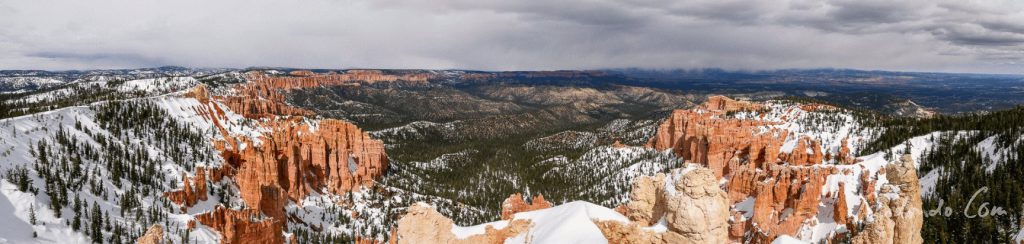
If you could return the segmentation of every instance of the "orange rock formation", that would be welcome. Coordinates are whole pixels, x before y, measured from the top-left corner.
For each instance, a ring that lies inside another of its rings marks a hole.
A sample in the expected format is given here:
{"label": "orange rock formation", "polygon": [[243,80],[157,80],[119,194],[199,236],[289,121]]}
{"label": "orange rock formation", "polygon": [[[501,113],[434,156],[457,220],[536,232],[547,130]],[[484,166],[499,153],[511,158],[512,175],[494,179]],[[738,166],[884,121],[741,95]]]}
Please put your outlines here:
{"label": "orange rock formation", "polygon": [[[288,106],[285,102],[283,91],[323,85],[337,85],[353,82],[409,81],[424,82],[431,77],[423,74],[392,75],[377,71],[363,71],[357,70],[339,74],[317,74],[306,71],[292,72],[293,77],[273,77],[254,72],[247,74],[249,82],[235,87],[233,95],[224,97],[212,96],[204,84],[193,88],[186,96],[195,98],[202,104],[193,108],[199,115],[213,123],[223,139],[215,141],[215,147],[220,150],[225,163],[221,168],[212,170],[201,167],[196,168],[196,176],[191,178],[183,175],[183,189],[164,193],[167,198],[185,208],[193,206],[196,202],[207,199],[207,176],[217,182],[224,177],[231,177],[238,188],[247,209],[233,210],[221,208],[195,217],[200,222],[220,232],[224,243],[283,243],[282,230],[286,221],[285,206],[289,200],[299,202],[311,192],[340,194],[370,185],[388,169],[383,142],[371,138],[351,123],[335,120],[308,121],[302,117],[279,118],[280,115],[312,115],[310,111]],[[257,123],[267,131],[255,141],[247,137],[230,134],[226,128],[230,122],[218,103],[224,103],[234,112],[249,118],[268,118]]]}
{"label": "orange rock formation", "polygon": [[174,203],[188,207],[195,205],[198,201],[203,200],[203,201],[207,200],[207,192],[206,172],[204,167],[196,167],[196,176],[192,181],[183,173],[182,177],[183,183],[183,188],[184,189],[165,193],[163,194]]}
{"label": "orange rock formation", "polygon": [[236,169],[234,179],[241,191],[241,195],[248,205],[263,209],[261,205],[283,206],[286,198],[298,202],[311,192],[320,192],[321,188],[331,193],[339,194],[358,189],[359,186],[368,186],[387,170],[387,159],[382,142],[371,138],[351,123],[335,120],[321,120],[314,131],[308,123],[297,119],[269,121],[266,125],[272,130],[260,138],[263,143],[256,145],[245,138],[236,139],[248,146],[241,150],[226,149],[226,161]]}
{"label": "orange rock formation", "polygon": [[[796,144],[790,152],[782,152],[781,148],[791,133],[785,130],[770,127],[774,123],[760,120],[734,118],[727,113],[735,111],[756,111],[765,109],[763,105],[754,103],[737,101],[721,96],[713,96],[696,110],[677,110],[659,127],[656,135],[646,145],[659,150],[671,150],[677,155],[691,162],[709,167],[718,179],[729,179],[725,185],[730,205],[753,197],[754,201],[752,217],[742,220],[741,212],[733,210],[730,215],[737,217],[730,221],[729,234],[733,241],[738,241],[745,236],[751,237],[754,242],[769,243],[779,235],[795,236],[800,227],[818,214],[818,207],[823,200],[822,191],[828,176],[841,173],[832,165],[820,165],[830,153],[825,153],[821,143],[808,137],[795,138]],[[841,186],[837,196],[824,196],[835,200],[832,206],[836,213],[833,217],[838,223],[847,224],[849,219],[844,191],[846,186]],[[839,164],[851,164],[855,161],[848,146],[848,140],[843,140],[843,144],[834,158]],[[862,177],[861,190],[869,201],[874,202],[874,182],[866,172]],[[637,212],[626,215],[642,223],[652,224],[656,219],[637,218]],[[813,106],[809,109],[831,109],[831,107]],[[652,205],[641,201],[634,201],[629,204]],[[634,188],[631,199],[637,199],[636,193]],[[650,209],[654,212],[665,211],[658,209]]]}
{"label": "orange rock formation", "polygon": [[533,198],[531,204],[524,201],[523,197],[519,192],[511,195],[505,200],[503,201],[502,205],[501,220],[507,220],[512,218],[514,214],[521,212],[525,212],[549,208],[553,205],[544,199],[542,195],[538,195]]}
{"label": "orange rock formation", "polygon": [[[709,98],[707,103],[701,105],[702,110],[675,110],[669,118],[659,126],[657,134],[648,142],[648,146],[660,150],[672,149],[677,155],[697,164],[705,165],[714,171],[719,178],[743,167],[767,169],[770,164],[785,162],[795,165],[811,165],[820,164],[825,156],[818,142],[809,138],[799,138],[797,145],[790,153],[779,152],[790,132],[778,129],[773,129],[762,133],[762,127],[772,123],[758,120],[735,119],[724,116],[727,112],[743,110],[757,110],[763,107],[758,104],[736,101],[720,96],[714,96]],[[746,158],[749,164],[740,165],[740,160]],[[806,153],[809,148],[812,153]]]}
{"label": "orange rock formation", "polygon": [[195,217],[198,222],[210,227],[220,233],[222,238],[221,243],[284,243],[284,238],[282,234],[284,223],[282,219],[271,219],[253,220],[259,218],[260,215],[258,210],[250,209],[240,211],[228,209],[218,206],[213,211],[199,215]]}

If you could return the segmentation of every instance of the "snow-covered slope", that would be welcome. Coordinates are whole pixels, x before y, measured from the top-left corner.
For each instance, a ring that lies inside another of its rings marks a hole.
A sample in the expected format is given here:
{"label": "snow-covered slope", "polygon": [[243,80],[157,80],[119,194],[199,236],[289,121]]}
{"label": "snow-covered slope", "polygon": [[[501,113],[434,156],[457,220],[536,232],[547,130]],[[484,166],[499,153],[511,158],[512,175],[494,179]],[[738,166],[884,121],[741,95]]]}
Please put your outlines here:
{"label": "snow-covered slope", "polygon": [[11,93],[21,93],[54,86],[59,85],[64,83],[64,81],[46,77],[32,77],[16,76],[14,77],[0,77],[0,94]]}
{"label": "snow-covered slope", "polygon": [[[186,213],[179,213],[160,194],[180,187],[181,174],[190,174],[195,166],[218,166],[221,161],[205,136],[214,126],[191,109],[200,103],[194,99],[169,95],[122,102],[102,102],[86,106],[69,107],[36,114],[0,120],[0,168],[3,197],[0,201],[0,212],[10,213],[0,236],[12,243],[90,243],[92,238],[87,235],[88,220],[95,217],[89,206],[96,208],[104,220],[101,237],[107,241],[133,241],[154,222],[163,224],[174,242],[182,242],[185,237],[179,233],[190,232],[189,242],[209,243],[216,242],[219,235],[201,226],[191,231],[184,230],[193,217]],[[101,118],[106,109],[123,109],[129,107],[133,110],[155,109],[167,113],[154,118],[134,118],[131,113],[117,113],[125,117],[113,118]],[[212,204],[222,200],[212,195],[209,201],[189,210],[194,213],[212,209]],[[243,125],[235,124],[226,127],[242,135],[258,132]],[[135,121],[123,126],[111,119]],[[19,180],[27,183],[24,190],[16,186]],[[228,118],[241,119],[240,116],[228,113]],[[214,184],[211,188],[221,189],[221,184]],[[34,212],[35,221],[30,220],[30,212]],[[53,207],[58,206],[59,216]]]}
{"label": "snow-covered slope", "polygon": [[511,219],[486,223],[472,226],[453,226],[452,231],[456,237],[463,238],[474,235],[484,234],[487,226],[498,229],[505,228],[511,221],[522,220],[528,220],[531,224],[528,230],[504,241],[509,244],[516,243],[608,243],[601,231],[593,221],[618,221],[622,223],[629,223],[628,218],[613,210],[605,207],[582,201],[575,201],[545,209],[519,213],[515,214]]}

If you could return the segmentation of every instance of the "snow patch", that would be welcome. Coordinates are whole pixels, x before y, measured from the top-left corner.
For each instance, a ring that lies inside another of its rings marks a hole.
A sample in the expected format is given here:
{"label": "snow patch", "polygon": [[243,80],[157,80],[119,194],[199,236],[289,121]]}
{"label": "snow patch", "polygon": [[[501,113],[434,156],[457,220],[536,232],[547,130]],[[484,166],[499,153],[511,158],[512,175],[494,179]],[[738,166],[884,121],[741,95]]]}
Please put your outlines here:
{"label": "snow patch", "polygon": [[628,223],[628,218],[611,209],[582,201],[575,201],[547,209],[518,213],[513,216],[513,220],[518,219],[530,220],[532,225],[529,230],[505,241],[505,243],[608,243],[600,230],[592,221],[603,221],[607,220]]}

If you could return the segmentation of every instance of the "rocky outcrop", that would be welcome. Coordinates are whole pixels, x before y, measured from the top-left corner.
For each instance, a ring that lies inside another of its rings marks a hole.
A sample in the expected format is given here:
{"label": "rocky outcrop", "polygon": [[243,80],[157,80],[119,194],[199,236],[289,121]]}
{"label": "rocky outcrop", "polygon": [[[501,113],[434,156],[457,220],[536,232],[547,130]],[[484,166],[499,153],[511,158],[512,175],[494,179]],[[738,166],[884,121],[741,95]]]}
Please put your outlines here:
{"label": "rocky outcrop", "polygon": [[899,162],[893,162],[886,166],[886,179],[890,182],[882,186],[881,191],[882,195],[878,199],[878,203],[874,208],[873,222],[868,222],[863,231],[852,237],[852,243],[923,243],[921,232],[923,225],[923,216],[922,202],[920,196],[920,187],[914,163],[910,155],[903,155]]}
{"label": "rocky outcrop", "polygon": [[[666,184],[666,176],[660,175],[653,177],[645,176],[636,181],[626,210],[632,223],[623,223],[615,221],[598,221],[597,224],[610,243],[727,243],[729,234],[729,205],[726,194],[718,187],[717,178],[710,169],[700,168],[682,174],[680,178],[668,186]],[[650,226],[652,222],[664,224],[667,230],[663,232],[652,231],[643,228]],[[664,189],[670,186],[674,189]]]}
{"label": "rocky outcrop", "polygon": [[[197,168],[194,178],[182,175],[182,189],[164,193],[168,199],[186,209],[207,198],[207,178],[217,181],[229,176],[237,186],[246,208],[241,210],[230,210],[219,207],[214,211],[195,217],[202,223],[222,233],[224,243],[283,243],[282,231],[286,222],[285,207],[289,200],[299,204],[310,193],[323,193],[342,194],[369,186],[388,169],[383,142],[371,138],[353,124],[338,120],[309,120],[301,116],[312,115],[310,111],[289,106],[285,101],[285,94],[288,90],[319,86],[401,81],[424,82],[432,75],[413,73],[397,75],[376,71],[353,70],[342,74],[319,74],[307,71],[290,72],[291,76],[277,77],[258,72],[246,73],[248,82],[234,86],[228,96],[213,96],[205,85],[199,85],[185,95],[201,102],[192,109],[203,118],[211,121],[222,137],[213,141],[225,162],[223,167],[215,169]],[[234,125],[219,104],[223,104],[236,113],[248,118],[259,118],[256,127],[262,127],[263,134],[257,139],[246,136],[232,134],[225,128]],[[263,219],[255,222],[255,216]]]}
{"label": "rocky outcrop", "polygon": [[652,177],[648,176],[636,178],[632,184],[630,195],[630,200],[625,206],[625,215],[632,220],[645,225],[652,225],[660,220],[655,217],[663,216],[666,208],[666,198],[664,186],[665,176],[663,173]]}
{"label": "rocky outcrop", "polygon": [[[805,105],[791,106],[776,120],[763,119],[771,107],[754,103],[736,101],[722,96],[713,96],[695,110],[677,110],[659,126],[657,133],[646,145],[659,150],[669,150],[692,163],[705,166],[714,172],[715,178],[723,180],[730,206],[747,200],[745,209],[734,209],[726,215],[733,216],[729,223],[728,232],[732,241],[743,242],[767,243],[782,235],[799,237],[801,230],[817,226],[819,207],[831,208],[832,220],[853,230],[874,212],[866,207],[882,201],[875,195],[877,178],[894,169],[883,169],[873,173],[862,166],[857,172],[856,168],[835,166],[855,164],[857,160],[851,152],[850,138],[844,138],[839,146],[827,149],[818,141],[806,136],[790,138],[796,134],[775,126],[785,123],[792,112],[837,109],[830,106],[813,106]],[[652,215],[668,210],[655,208],[659,193],[641,186],[655,184],[663,179],[651,178],[637,180],[631,193],[631,201],[623,211],[626,215],[642,224],[653,224],[659,220]],[[846,177],[856,172],[861,180],[842,183],[826,188],[829,177],[834,175]],[[758,111],[762,119],[749,116],[732,116],[735,111]],[[845,192],[848,187],[857,187],[858,199],[847,199]],[[890,225],[895,228],[912,228],[920,224],[909,223],[904,225]],[[900,182],[917,184],[914,176]],[[789,149],[783,150],[783,146],[788,140]],[[856,204],[854,211],[850,211],[850,204]],[[822,165],[833,162],[837,165]],[[903,238],[909,242],[914,238]],[[898,189],[916,188],[909,186]],[[893,204],[888,199],[885,204]],[[886,228],[882,222],[880,228]]]}
{"label": "rocky outcrop", "polygon": [[406,213],[402,218],[398,220],[397,227],[392,237],[394,243],[486,243],[503,243],[507,239],[526,232],[530,227],[531,223],[527,220],[511,220],[504,228],[498,229],[491,226],[486,226],[484,233],[480,234],[470,235],[463,238],[456,237],[452,230],[455,223],[450,219],[445,217],[439,213],[432,207],[424,203],[416,203],[409,207]]}
{"label": "rocky outcrop", "polygon": [[254,209],[240,210],[235,210],[227,209],[221,206],[217,206],[213,211],[195,216],[196,221],[215,230],[221,234],[221,243],[229,244],[240,243],[284,243],[284,238],[282,234],[284,223],[283,219],[260,219],[260,212]]}
{"label": "rocky outcrop", "polygon": [[836,194],[837,194],[835,203],[833,205],[833,218],[837,224],[842,225],[846,225],[849,223],[848,208],[845,191],[845,184],[841,182],[839,184],[839,189]]}
{"label": "rocky outcrop", "polygon": [[236,151],[237,145],[224,149],[225,161],[235,169],[233,178],[239,188],[241,196],[248,206],[260,210],[273,218],[284,219],[283,207],[288,200],[299,202],[310,193],[326,189],[327,193],[342,194],[355,190],[362,186],[369,186],[387,170],[387,159],[382,141],[373,139],[350,123],[336,120],[321,120],[314,129],[310,123],[298,118],[284,120],[274,120],[264,124],[271,130],[260,138],[262,143],[256,144],[243,137],[235,139],[240,143],[248,146]]}
{"label": "rocky outcrop", "polygon": [[778,162],[780,153],[779,149],[789,134],[783,131],[773,130],[763,134],[759,127],[767,123],[758,121],[723,118],[716,116],[725,113],[721,109],[716,112],[705,112],[690,110],[675,110],[668,119],[659,126],[657,133],[649,142],[647,146],[660,150],[670,149],[677,155],[694,163],[704,165],[713,170],[716,176],[720,178],[735,169],[728,167],[730,162],[746,156],[755,163],[747,167],[761,167],[766,164]]}
{"label": "rocky outcrop", "polygon": [[770,241],[779,235],[793,235],[807,219],[814,218],[817,214],[818,206],[821,201],[821,192],[824,186],[826,177],[834,173],[834,169],[829,167],[793,167],[774,165],[768,170],[760,170],[746,169],[737,173],[727,184],[731,203],[736,203],[748,197],[754,197],[754,204],[752,216],[748,222],[756,234],[752,237],[759,240]]}
{"label": "rocky outcrop", "polygon": [[[802,166],[821,164],[824,159],[824,155],[822,152],[822,147],[818,141],[804,137],[797,140],[797,143],[790,153],[781,153],[779,159],[782,161],[787,162],[793,165]],[[811,151],[811,153],[807,153],[807,151]]]}
{"label": "rocky outcrop", "polygon": [[505,200],[503,201],[502,205],[501,220],[507,220],[512,218],[514,214],[518,213],[544,209],[552,207],[552,204],[544,199],[542,194],[534,197],[531,202],[527,203],[519,192],[511,195]]}
{"label": "rocky outcrop", "polygon": [[199,84],[188,91],[185,96],[188,97],[196,98],[199,102],[205,104],[209,102],[210,96],[208,89],[208,86],[204,84]]}
{"label": "rocky outcrop", "polygon": [[143,236],[139,237],[136,243],[139,244],[161,244],[168,243],[164,241],[164,235],[163,225],[155,224],[146,231]]}
{"label": "rocky outcrop", "polygon": [[816,165],[824,162],[825,154],[820,143],[807,137],[797,138],[797,145],[789,152],[781,152],[782,145],[790,134],[787,130],[771,128],[765,131],[766,127],[778,123],[759,120],[728,118],[727,113],[735,111],[763,110],[765,106],[754,103],[737,101],[721,96],[713,96],[697,110],[675,110],[669,118],[660,125],[656,135],[648,142],[647,146],[660,150],[670,149],[677,155],[694,163],[704,165],[713,170],[719,178],[743,167],[767,169],[769,165],[785,162],[794,165]]}
{"label": "rocky outcrop", "polygon": [[717,95],[708,97],[707,101],[700,107],[706,110],[729,111],[751,111],[760,109],[763,107],[759,104],[754,103],[747,101],[740,101],[734,100],[724,96]]}
{"label": "rocky outcrop", "polygon": [[767,169],[769,165],[785,162],[794,165],[816,165],[824,161],[825,155],[819,142],[806,137],[798,138],[796,146],[789,152],[781,152],[782,145],[790,134],[788,131],[774,128],[764,131],[765,127],[777,123],[758,120],[727,118],[727,112],[746,110],[763,110],[763,105],[747,102],[736,101],[720,96],[713,96],[698,110],[675,110],[669,118],[660,125],[656,135],[648,142],[647,146],[660,150],[670,149],[677,155],[694,163],[704,165],[713,170],[719,179],[743,167]]}
{"label": "rocky outcrop", "polygon": [[207,195],[208,191],[207,189],[206,172],[205,167],[196,167],[196,176],[192,179],[183,173],[182,177],[183,185],[183,189],[164,193],[165,197],[166,197],[176,204],[181,205],[186,208],[194,205],[199,201],[204,201],[208,199]]}

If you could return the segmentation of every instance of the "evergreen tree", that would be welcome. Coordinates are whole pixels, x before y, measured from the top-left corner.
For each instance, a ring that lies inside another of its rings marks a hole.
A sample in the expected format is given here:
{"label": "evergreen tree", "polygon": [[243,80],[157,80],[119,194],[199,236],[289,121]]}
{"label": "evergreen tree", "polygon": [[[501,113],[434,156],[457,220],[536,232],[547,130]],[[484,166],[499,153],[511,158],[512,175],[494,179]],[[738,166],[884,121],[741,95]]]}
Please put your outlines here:
{"label": "evergreen tree", "polygon": [[74,216],[71,223],[71,227],[76,231],[80,230],[81,220],[81,203],[79,198],[78,195],[76,195],[73,206]]}
{"label": "evergreen tree", "polygon": [[36,225],[37,221],[36,216],[34,209],[34,205],[33,203],[30,207],[29,218],[30,224],[35,225]]}
{"label": "evergreen tree", "polygon": [[103,243],[103,238],[101,229],[103,225],[102,213],[98,205],[94,202],[92,205],[92,209],[90,215],[91,219],[90,223],[91,231],[90,229],[91,238],[94,243]]}

